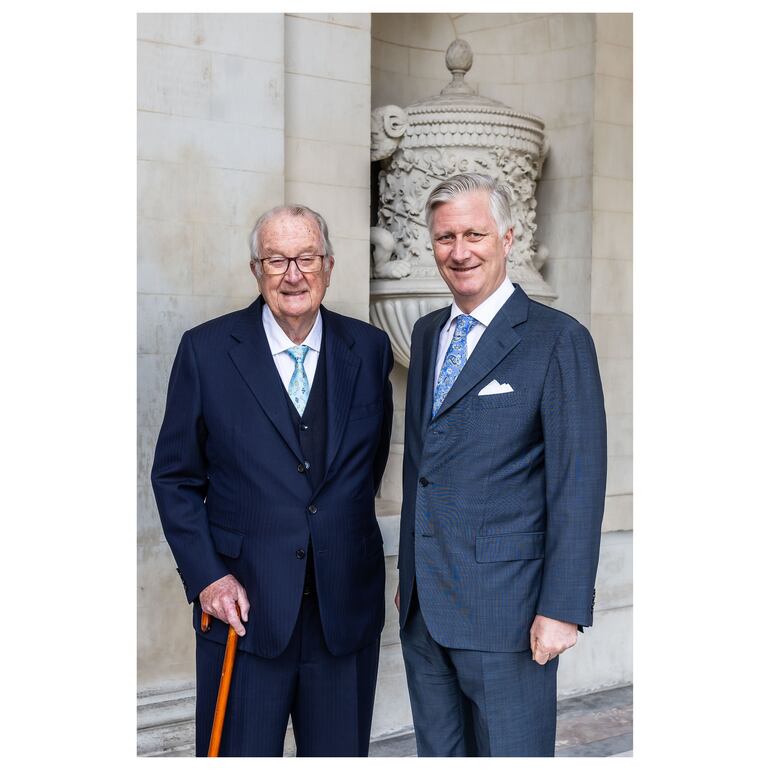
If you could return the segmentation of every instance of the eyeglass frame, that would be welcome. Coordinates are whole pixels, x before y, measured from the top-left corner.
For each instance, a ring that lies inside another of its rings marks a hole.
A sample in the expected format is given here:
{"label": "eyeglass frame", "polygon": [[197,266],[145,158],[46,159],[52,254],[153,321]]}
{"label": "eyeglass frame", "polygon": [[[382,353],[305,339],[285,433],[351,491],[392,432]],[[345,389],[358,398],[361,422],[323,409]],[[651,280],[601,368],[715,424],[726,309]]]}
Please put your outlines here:
{"label": "eyeglass frame", "polygon": [[[304,275],[317,273],[323,271],[323,260],[329,255],[323,254],[302,254],[295,257],[288,257],[278,254],[259,259],[263,275],[285,275],[289,269],[290,263],[294,263],[298,271]],[[303,270],[300,266],[298,260],[306,257],[320,257],[322,261],[319,269],[310,271]],[[268,273],[264,267],[264,262],[279,258],[286,260],[286,267],[282,272]]]}

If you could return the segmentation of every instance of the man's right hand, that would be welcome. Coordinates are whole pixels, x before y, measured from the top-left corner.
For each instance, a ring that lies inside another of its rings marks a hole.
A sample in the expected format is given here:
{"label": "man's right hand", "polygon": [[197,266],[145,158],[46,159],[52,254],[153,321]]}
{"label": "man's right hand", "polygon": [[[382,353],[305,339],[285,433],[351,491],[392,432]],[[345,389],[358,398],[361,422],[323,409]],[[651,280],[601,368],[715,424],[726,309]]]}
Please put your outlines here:
{"label": "man's right hand", "polygon": [[[202,610],[211,616],[231,625],[239,636],[244,636],[246,631],[240,620],[248,621],[249,603],[245,590],[237,580],[231,575],[227,575],[212,583],[202,590],[199,596]],[[236,601],[241,614],[241,619],[239,619],[236,607]]]}

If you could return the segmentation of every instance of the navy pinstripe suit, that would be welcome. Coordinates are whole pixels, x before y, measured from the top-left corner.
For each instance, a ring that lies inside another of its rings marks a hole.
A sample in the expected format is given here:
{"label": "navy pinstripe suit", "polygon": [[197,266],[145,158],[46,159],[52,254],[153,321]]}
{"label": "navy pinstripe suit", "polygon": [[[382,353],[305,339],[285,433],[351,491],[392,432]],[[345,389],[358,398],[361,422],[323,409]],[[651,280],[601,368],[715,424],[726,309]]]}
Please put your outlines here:
{"label": "navy pinstripe suit", "polygon": [[[530,628],[536,614],[585,626],[591,625],[606,477],[606,430],[603,398],[595,350],[588,331],[568,315],[530,300],[519,286],[492,320],[436,415],[430,418],[439,331],[449,318],[449,307],[422,317],[414,327],[407,389],[405,449],[399,561],[402,635],[418,602],[421,619],[431,639],[445,650],[530,654]],[[540,686],[529,682],[520,693],[503,693],[485,709],[501,722],[506,742],[491,753],[552,754],[555,723],[555,659],[543,668],[532,662],[534,676],[552,667],[553,707],[542,738],[520,719],[532,699],[522,694]],[[493,380],[510,384],[513,391],[480,397],[478,392]],[[406,658],[409,640],[403,640]]]}
{"label": "navy pinstripe suit", "polygon": [[[176,560],[188,600],[194,603],[193,623],[200,641],[225,643],[227,626],[214,618],[208,635],[201,637],[199,591],[229,573],[243,585],[251,605],[245,636],[239,639],[238,649],[277,666],[293,643],[295,632],[311,615],[321,622],[325,655],[345,656],[377,645],[384,620],[384,556],[373,501],[387,461],[392,417],[390,374],[392,355],[387,335],[367,324],[321,309],[324,332],[322,351],[327,393],[323,472],[307,468],[283,385],[272,359],[261,319],[263,300],[260,296],[250,307],[208,322],[185,333],[171,372],[166,412],[157,445],[152,479],[164,532]],[[314,569],[314,607],[305,609],[306,552],[312,540]],[[272,697],[264,690],[249,697],[264,699]],[[198,701],[208,698],[199,681]]]}

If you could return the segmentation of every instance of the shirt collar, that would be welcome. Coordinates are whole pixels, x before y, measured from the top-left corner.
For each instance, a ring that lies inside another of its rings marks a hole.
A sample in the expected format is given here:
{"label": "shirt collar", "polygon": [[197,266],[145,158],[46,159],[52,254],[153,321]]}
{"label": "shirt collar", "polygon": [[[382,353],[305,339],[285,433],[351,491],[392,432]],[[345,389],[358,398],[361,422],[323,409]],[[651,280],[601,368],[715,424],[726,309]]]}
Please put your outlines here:
{"label": "shirt collar", "polygon": [[[506,277],[498,288],[485,300],[470,313],[468,314],[478,321],[482,326],[487,327],[505,303],[514,292],[515,288],[510,280]],[[451,307],[449,320],[445,329],[448,330],[455,318],[464,313],[453,300]]]}
{"label": "shirt collar", "polygon": [[[274,356],[296,345],[280,327],[266,302],[262,311],[262,321],[271,353]],[[322,337],[322,317],[319,309],[313,326],[304,341],[299,344],[304,344],[316,352],[320,352]]]}

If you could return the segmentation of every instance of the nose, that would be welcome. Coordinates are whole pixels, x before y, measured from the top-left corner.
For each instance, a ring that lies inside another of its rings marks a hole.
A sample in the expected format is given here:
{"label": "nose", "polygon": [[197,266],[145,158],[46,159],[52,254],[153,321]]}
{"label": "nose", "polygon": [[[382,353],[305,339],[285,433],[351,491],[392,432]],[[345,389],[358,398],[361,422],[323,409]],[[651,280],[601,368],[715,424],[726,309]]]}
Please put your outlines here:
{"label": "nose", "polygon": [[451,250],[450,255],[453,260],[460,262],[467,260],[471,255],[470,248],[463,238],[457,238],[454,243]]}
{"label": "nose", "polygon": [[291,261],[285,274],[283,278],[291,283],[297,283],[303,280],[303,274],[299,269],[297,265],[296,261]]}

